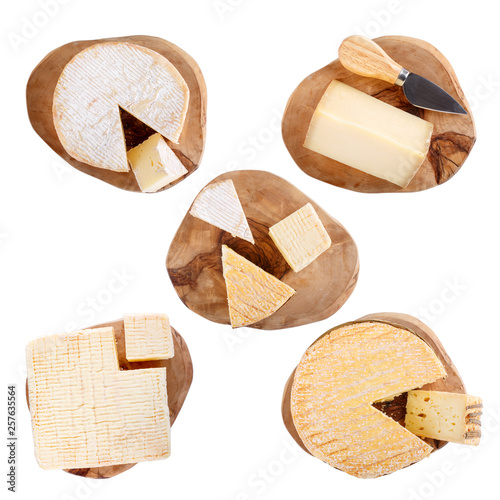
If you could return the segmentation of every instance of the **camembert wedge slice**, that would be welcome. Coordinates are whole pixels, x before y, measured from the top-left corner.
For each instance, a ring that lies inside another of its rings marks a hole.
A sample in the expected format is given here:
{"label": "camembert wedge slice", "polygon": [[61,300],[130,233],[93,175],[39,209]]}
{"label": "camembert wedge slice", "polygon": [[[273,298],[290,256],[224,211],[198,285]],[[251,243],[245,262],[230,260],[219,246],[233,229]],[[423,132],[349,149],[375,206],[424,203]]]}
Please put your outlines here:
{"label": "camembert wedge slice", "polygon": [[53,114],[54,124],[59,140],[68,154],[77,160],[93,166],[118,172],[129,172],[123,129],[120,114],[120,107],[151,128],[173,142],[178,142],[184,123],[189,103],[189,88],[176,67],[162,55],[146,47],[124,42],[105,42],[91,45],[74,56],[64,68],[56,85],[53,100]]}
{"label": "camembert wedge slice", "polygon": [[299,272],[311,263],[331,246],[331,239],[311,203],[307,203],[306,205],[271,227],[269,233],[276,246],[280,251],[287,262],[295,272]]}
{"label": "camembert wedge slice", "polygon": [[433,391],[415,390],[408,393],[405,421],[405,425],[407,429],[418,436],[462,444],[479,445],[481,434],[481,428],[482,402],[481,398],[468,395]]}
{"label": "camembert wedge slice", "polygon": [[304,143],[304,147],[349,166],[388,181],[403,188],[408,185],[420,167],[427,155],[433,130],[433,124],[375,98],[334,79],[327,88],[314,113]]}
{"label": "camembert wedge slice", "polygon": [[132,362],[139,361],[169,359],[174,356],[174,344],[168,316],[165,314],[124,314],[124,320],[125,342],[127,360]]}
{"label": "camembert wedge slice", "polygon": [[291,412],[294,424],[301,439],[311,454],[332,466],[359,478],[372,478],[391,473],[418,461],[428,455],[433,450],[430,446],[398,423],[373,407],[373,403],[391,399],[400,394],[445,377],[446,371],[436,355],[428,345],[413,333],[388,324],[373,322],[364,322],[342,326],[332,330],[315,342],[306,352],[296,370],[291,392]]}
{"label": "camembert wedge slice", "polygon": [[127,152],[127,156],[138,184],[142,192],[152,193],[157,191],[178,179],[187,173],[187,170],[164,139],[161,134],[154,134],[145,141]]}
{"label": "camembert wedge slice", "polygon": [[26,350],[27,357],[28,391],[35,447],[35,455],[40,466],[45,469],[62,469],[85,468],[125,464],[154,460],[168,457],[170,453],[170,419],[167,401],[166,368],[131,370],[120,370],[113,328],[99,328],[37,339],[29,343]]}
{"label": "camembert wedge slice", "polygon": [[220,229],[254,244],[254,239],[233,182],[229,179],[210,184],[201,191],[196,198],[190,210],[191,215],[217,227]]}
{"label": "camembert wedge slice", "polygon": [[222,253],[223,273],[227,289],[230,318],[231,324],[233,328],[251,325],[270,316],[286,303],[295,292],[295,290],[249,261],[223,244]]}

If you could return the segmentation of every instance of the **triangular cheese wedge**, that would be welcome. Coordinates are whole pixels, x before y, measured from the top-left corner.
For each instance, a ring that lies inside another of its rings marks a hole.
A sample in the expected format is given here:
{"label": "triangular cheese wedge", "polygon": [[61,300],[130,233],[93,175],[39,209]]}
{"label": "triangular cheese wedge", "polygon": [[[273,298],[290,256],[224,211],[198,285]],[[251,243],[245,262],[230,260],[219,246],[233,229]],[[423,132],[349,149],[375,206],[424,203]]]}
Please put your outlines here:
{"label": "triangular cheese wedge", "polygon": [[250,325],[267,318],[284,305],[295,292],[295,290],[278,279],[260,268],[235,252],[225,245],[222,246],[222,254],[223,272],[227,289],[230,318],[232,327],[235,328]]}
{"label": "triangular cheese wedge", "polygon": [[145,141],[129,151],[127,155],[138,184],[142,192],[152,193],[157,191],[178,179],[188,172],[164,139],[160,134],[154,134]]}
{"label": "triangular cheese wedge", "polygon": [[419,461],[431,452],[432,448],[421,439],[371,405],[376,402],[389,400],[398,395],[445,377],[446,371],[434,352],[424,341],[409,331],[374,321],[343,326],[332,330],[317,341],[307,350],[296,370],[291,392],[291,409],[294,425],[303,443],[312,454],[323,461],[356,477],[369,478],[388,474]]}
{"label": "triangular cheese wedge", "polygon": [[232,180],[230,179],[210,184],[205,187],[197,196],[190,210],[191,215],[198,218],[253,244],[255,243],[247,220]]}
{"label": "triangular cheese wedge", "polygon": [[66,152],[77,160],[93,166],[119,172],[129,172],[123,129],[120,114],[120,107],[151,128],[173,142],[178,142],[185,120],[189,102],[189,89],[184,79],[174,65],[160,54],[146,47],[124,42],[106,42],[92,45],[81,51],[64,67],[56,86],[53,99],[53,120],[58,137]]}

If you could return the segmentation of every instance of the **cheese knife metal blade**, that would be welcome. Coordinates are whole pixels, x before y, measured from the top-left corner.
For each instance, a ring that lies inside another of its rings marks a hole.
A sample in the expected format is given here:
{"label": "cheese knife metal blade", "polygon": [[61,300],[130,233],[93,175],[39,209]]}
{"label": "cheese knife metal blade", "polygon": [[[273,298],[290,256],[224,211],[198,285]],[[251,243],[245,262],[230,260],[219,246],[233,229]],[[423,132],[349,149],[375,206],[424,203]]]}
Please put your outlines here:
{"label": "cheese knife metal blade", "polygon": [[409,71],[396,62],[378,45],[366,37],[355,35],[347,38],[343,41],[339,49],[339,60],[346,69],[361,76],[376,78],[402,87],[405,95],[409,102],[415,106],[422,108],[445,113],[460,114],[467,114],[467,112],[453,97],[440,87],[427,79]]}

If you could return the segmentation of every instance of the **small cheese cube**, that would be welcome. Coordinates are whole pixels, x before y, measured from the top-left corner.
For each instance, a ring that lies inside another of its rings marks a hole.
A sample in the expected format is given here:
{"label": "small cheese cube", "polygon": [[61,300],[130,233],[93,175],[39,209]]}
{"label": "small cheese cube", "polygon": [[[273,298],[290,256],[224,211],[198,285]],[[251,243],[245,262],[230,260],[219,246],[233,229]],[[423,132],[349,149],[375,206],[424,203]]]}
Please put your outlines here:
{"label": "small cheese cube", "polygon": [[331,246],[331,240],[327,232],[312,205],[309,203],[270,228],[269,232],[272,239],[289,265],[295,272],[299,272],[311,263]]}
{"label": "small cheese cube", "polygon": [[478,445],[480,440],[481,428],[482,402],[480,398],[467,395],[444,392],[417,390],[408,392],[407,411],[405,419],[405,425],[408,430],[419,436],[462,444]]}
{"label": "small cheese cube", "polygon": [[126,356],[128,361],[139,361],[168,359],[174,356],[174,347],[172,335],[167,314],[126,314],[124,317]]}
{"label": "small cheese cube", "polygon": [[127,156],[140,188],[144,192],[155,192],[183,176],[188,172],[161,135],[157,133],[148,138],[148,139],[128,152]]}

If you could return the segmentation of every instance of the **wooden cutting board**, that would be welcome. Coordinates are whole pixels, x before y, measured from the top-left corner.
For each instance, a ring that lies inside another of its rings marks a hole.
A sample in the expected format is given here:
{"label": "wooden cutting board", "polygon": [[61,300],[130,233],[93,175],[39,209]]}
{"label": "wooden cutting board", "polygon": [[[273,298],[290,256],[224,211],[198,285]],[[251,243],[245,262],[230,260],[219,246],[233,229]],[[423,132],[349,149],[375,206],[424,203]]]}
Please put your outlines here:
{"label": "wooden cutting board", "polygon": [[[422,389],[466,394],[465,385],[457,369],[451,360],[435,333],[427,326],[417,319],[409,315],[396,313],[377,313],[368,315],[348,324],[367,322],[383,322],[407,330],[416,335],[429,345],[442,363],[447,373],[447,378],[423,386]],[[282,402],[282,417],[287,430],[300,447],[310,454],[301,439],[294,425],[291,413],[291,391],[295,373],[295,368],[285,385]],[[406,413],[406,393],[387,403],[378,403],[373,406],[378,409],[404,426],[404,420]],[[445,446],[448,442],[425,438],[424,439],[435,451]],[[316,342],[331,331],[331,329],[314,341]],[[337,329],[345,325],[338,325]]]}
{"label": "wooden cutting board", "polygon": [[[174,344],[174,357],[167,360],[161,360],[137,362],[130,362],[126,360],[124,326],[123,319],[97,325],[88,328],[113,327],[117,344],[117,348],[120,368],[126,370],[166,367],[167,377],[167,392],[171,427],[175,421],[183,405],[191,385],[193,377],[193,365],[188,348],[183,338],[175,329],[171,327]],[[103,479],[113,477],[126,471],[137,464],[122,464],[109,466],[78,469],[69,469],[64,471],[72,474],[90,478]],[[28,389],[28,382],[26,382],[26,397],[29,408]]]}
{"label": "wooden cutting board", "polygon": [[[187,174],[159,191],[166,190],[182,181],[198,168],[203,154],[206,132],[206,87],[202,73],[194,59],[176,45],[160,38],[143,35],[72,42],[58,48],[48,54],[33,71],[28,81],[26,94],[29,119],[35,131],[61,158],[78,170],[124,190],[141,192],[132,171],[126,172],[116,172],[92,166],[74,159],[66,152],[58,138],[53,122],[52,107],[54,91],[60,75],[64,67],[77,53],[94,44],[108,42],[127,42],[146,47],[166,57],[178,70],[188,85],[190,93],[188,110],[184,126],[178,144],[167,141],[187,170]],[[148,138],[154,131],[124,111],[122,111],[122,120],[128,149],[133,148]]]}
{"label": "wooden cutting board", "polygon": [[[253,245],[188,214],[184,218],[171,244],[166,261],[168,273],[178,295],[188,308],[209,320],[223,324],[230,324],[226,288],[222,272],[221,249],[224,244],[295,289],[297,293],[281,308],[271,316],[251,326],[260,329],[279,329],[303,325],[324,319],[332,315],[343,305],[354,289],[357,280],[359,267],[356,245],[346,229],[303,193],[285,180],[268,172],[245,170],[226,173],[214,179],[211,183],[232,178],[256,243]],[[298,274],[292,271],[268,235],[268,228],[308,203],[313,205],[332,240],[332,246]]]}
{"label": "wooden cutting board", "polygon": [[[344,188],[365,193],[396,192],[411,192],[424,190],[444,183],[456,174],[463,164],[476,140],[476,131],[470,107],[459,84],[456,76],[449,62],[437,49],[427,42],[413,38],[398,36],[386,36],[373,40],[378,44],[397,62],[410,71],[429,79],[444,89],[458,101],[467,111],[468,115],[458,115],[448,114],[416,108],[408,102],[401,87],[382,81],[357,75],[345,69],[338,59],[306,78],[292,94],[286,107],[282,122],[282,133],[285,144],[297,165],[307,174],[322,181]],[[365,173],[310,150],[303,146],[312,116],[329,83],[334,79],[338,80],[365,93],[373,96],[389,104],[433,123],[434,129],[427,157],[410,184],[404,188]]]}

